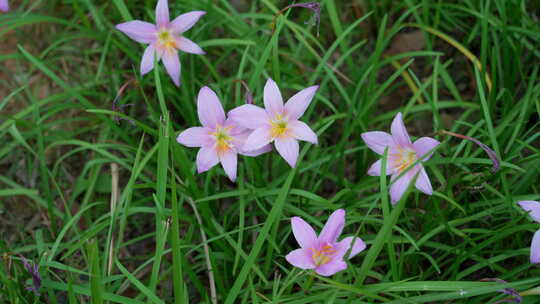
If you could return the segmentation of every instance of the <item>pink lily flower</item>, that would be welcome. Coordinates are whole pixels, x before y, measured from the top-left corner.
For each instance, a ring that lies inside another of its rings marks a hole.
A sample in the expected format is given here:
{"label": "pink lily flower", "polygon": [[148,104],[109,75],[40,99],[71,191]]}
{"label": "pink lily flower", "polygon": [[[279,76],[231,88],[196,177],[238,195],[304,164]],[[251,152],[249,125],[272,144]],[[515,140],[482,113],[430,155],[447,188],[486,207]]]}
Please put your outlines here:
{"label": "pink lily flower", "polygon": [[323,276],[330,276],[347,268],[344,258],[345,254],[351,249],[351,251],[348,257],[349,259],[361,252],[366,248],[366,244],[359,237],[347,237],[338,242],[337,240],[341,234],[345,223],[345,210],[339,209],[331,214],[318,237],[312,227],[299,217],[293,217],[291,220],[292,229],[294,236],[301,248],[291,252],[285,257],[288,262],[294,266],[303,269],[314,269],[315,272]]}
{"label": "pink lily flower", "polygon": [[238,107],[229,112],[229,117],[243,127],[254,130],[245,143],[244,149],[250,151],[258,149],[268,144],[273,142],[278,152],[287,162],[291,167],[295,167],[299,153],[299,145],[298,140],[306,141],[314,144],[318,143],[317,136],[309,126],[303,122],[298,120],[304,113],[311,102],[319,86],[313,86],[302,90],[293,96],[284,104],[280,91],[276,83],[272,79],[268,79],[264,88],[264,99],[265,109],[249,104]]}
{"label": "pink lily flower", "polygon": [[9,5],[8,0],[0,0],[0,11],[7,12],[9,11]]}
{"label": "pink lily flower", "polygon": [[179,134],[177,138],[177,142],[188,147],[200,147],[196,160],[198,173],[203,173],[219,163],[221,163],[229,179],[234,182],[237,174],[237,154],[249,156],[257,156],[271,150],[271,146],[267,145],[253,151],[245,151],[242,148],[251,131],[239,126],[230,119],[226,118],[224,110],[217,96],[214,91],[207,87],[202,87],[198,96],[198,114],[202,127],[193,127],[186,130]]}
{"label": "pink lily flower", "polygon": [[[521,201],[517,203],[521,206],[520,207],[527,211],[532,219],[537,222],[540,222],[540,202],[534,201]],[[532,238],[530,256],[530,262],[534,264],[540,263],[540,229],[535,232]]]}
{"label": "pink lily flower", "polygon": [[135,41],[149,45],[144,52],[141,63],[140,71],[142,76],[154,69],[154,54],[157,54],[157,61],[162,60],[169,75],[175,84],[179,87],[180,83],[181,66],[178,54],[178,50],[195,54],[206,54],[197,44],[181,35],[191,28],[205,13],[204,11],[194,11],[183,14],[170,21],[168,4],[168,0],[159,0],[156,9],[156,25],[147,22],[136,20],[123,23],[116,26],[117,29],[121,31]]}
{"label": "pink lily flower", "polygon": [[[369,148],[380,155],[383,155],[386,147],[388,147],[388,157],[386,175],[391,174],[393,183],[390,187],[391,204],[396,204],[400,199],[413,179],[418,174],[415,185],[417,189],[426,194],[433,195],[433,190],[430,180],[422,164],[418,163],[397,180],[395,180],[398,176],[418,160],[427,161],[432,155],[431,151],[441,143],[431,137],[422,137],[412,143],[402,119],[402,114],[398,112],[393,121],[391,127],[391,134],[380,131],[367,132],[360,135]],[[382,160],[378,160],[368,169],[368,175],[373,176],[380,176]]]}

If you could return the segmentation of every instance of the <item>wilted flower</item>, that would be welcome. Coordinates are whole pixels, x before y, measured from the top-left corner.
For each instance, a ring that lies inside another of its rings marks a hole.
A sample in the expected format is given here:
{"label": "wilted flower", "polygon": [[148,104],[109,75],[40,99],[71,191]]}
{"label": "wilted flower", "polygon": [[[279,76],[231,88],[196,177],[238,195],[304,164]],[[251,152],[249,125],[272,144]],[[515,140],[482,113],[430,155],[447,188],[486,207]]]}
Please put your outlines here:
{"label": "wilted flower", "polygon": [[[517,203],[521,206],[520,207],[527,211],[532,219],[537,222],[540,222],[540,202],[534,201],[521,201]],[[530,253],[530,262],[534,264],[540,263],[540,229],[535,232],[532,239]]]}
{"label": "wilted flower", "polygon": [[194,11],[183,14],[170,21],[168,4],[168,0],[159,0],[156,9],[156,25],[146,22],[136,20],[117,25],[116,28],[124,33],[132,39],[140,43],[149,44],[144,53],[142,58],[140,70],[142,75],[146,74],[154,68],[154,54],[156,54],[158,60],[162,59],[168,73],[176,85],[180,86],[180,73],[181,69],[180,62],[178,55],[178,50],[195,54],[206,54],[197,44],[181,35],[186,31],[190,29],[205,13],[204,11]]}
{"label": "wilted flower", "polygon": [[[428,160],[431,156],[431,151],[441,143],[431,137],[422,137],[412,143],[403,122],[401,113],[398,113],[394,119],[391,126],[391,134],[380,131],[367,132],[360,135],[369,148],[380,155],[383,155],[386,147],[388,147],[388,157],[386,173],[392,175],[391,179],[393,183],[390,187],[391,204],[396,204],[400,199],[406,190],[409,184],[414,178],[418,174],[415,185],[417,189],[429,195],[433,193],[431,182],[422,164],[419,162],[397,179],[399,175],[420,159],[424,161]],[[378,160],[368,169],[368,174],[372,176],[380,176],[382,160]]]}
{"label": "wilted flower", "polygon": [[36,295],[40,295],[39,289],[41,288],[41,277],[39,273],[39,266],[23,257],[21,257],[22,259],[23,265],[28,272],[29,272],[32,277],[32,285],[26,287],[26,289],[35,293]]}
{"label": "wilted flower", "polygon": [[270,145],[261,146],[259,149],[247,152],[242,148],[251,131],[239,126],[230,119],[226,118],[224,110],[217,96],[214,91],[207,87],[203,87],[200,91],[198,97],[198,114],[202,127],[192,127],[182,132],[176,139],[179,143],[188,147],[200,147],[197,157],[197,162],[198,174],[208,170],[219,163],[221,163],[230,180],[234,182],[236,178],[237,168],[237,153],[248,156],[256,156],[271,150]]}
{"label": "wilted flower", "polygon": [[9,11],[9,5],[8,0],[0,0],[0,11],[6,12]]}
{"label": "wilted flower", "polygon": [[292,229],[294,236],[301,248],[291,252],[286,256],[286,260],[294,266],[303,269],[314,269],[317,274],[324,276],[330,276],[347,268],[347,265],[344,259],[345,254],[351,249],[348,258],[351,258],[365,249],[366,245],[360,238],[354,237],[347,237],[338,242],[337,240],[341,234],[345,223],[345,210],[339,209],[331,214],[321,233],[317,236],[312,227],[299,217],[294,217],[291,219]]}
{"label": "wilted flower", "polygon": [[276,84],[272,79],[268,79],[264,89],[264,99],[265,109],[249,104],[238,107],[229,112],[229,117],[243,127],[254,130],[245,143],[244,148],[247,151],[253,151],[273,142],[278,152],[288,163],[291,167],[295,167],[299,152],[299,145],[298,140],[307,141],[314,144],[318,143],[317,136],[307,124],[298,120],[303,115],[313,98],[319,86],[313,86],[300,91],[292,97],[284,104],[280,91]]}

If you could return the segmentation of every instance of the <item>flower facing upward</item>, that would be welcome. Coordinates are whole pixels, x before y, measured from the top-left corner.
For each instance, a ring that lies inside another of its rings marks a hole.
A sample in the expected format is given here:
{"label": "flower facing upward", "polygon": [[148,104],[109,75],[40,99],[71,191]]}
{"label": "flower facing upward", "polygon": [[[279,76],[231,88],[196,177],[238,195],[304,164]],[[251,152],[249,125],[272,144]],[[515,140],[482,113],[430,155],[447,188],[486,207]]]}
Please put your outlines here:
{"label": "flower facing upward", "polygon": [[264,99],[265,109],[249,104],[243,105],[229,112],[229,117],[243,127],[254,130],[245,143],[244,149],[250,151],[258,149],[272,142],[274,142],[278,152],[287,162],[291,167],[295,167],[299,152],[299,145],[298,140],[303,140],[317,145],[317,136],[307,124],[298,120],[303,115],[313,98],[319,86],[313,86],[302,90],[292,97],[284,104],[280,91],[276,84],[272,79],[268,79],[264,89]]}
{"label": "flower facing upward", "polygon": [[205,172],[217,164],[221,163],[229,179],[234,182],[236,178],[237,166],[237,153],[248,156],[256,156],[271,150],[269,145],[264,146],[259,149],[252,151],[244,151],[242,148],[250,132],[250,131],[239,126],[229,119],[226,119],[223,108],[216,94],[209,87],[203,87],[200,91],[198,97],[198,114],[202,127],[192,127],[182,132],[176,139],[179,143],[188,147],[200,147],[197,157],[197,163],[198,173]]}
{"label": "flower facing upward", "polygon": [[[521,201],[517,203],[521,206],[520,207],[527,211],[532,219],[537,222],[540,222],[540,202],[534,201]],[[531,243],[530,256],[530,262],[534,264],[540,263],[540,229],[535,232]]]}
{"label": "flower facing upward", "polygon": [[7,12],[9,11],[9,5],[8,0],[0,0],[0,11]]}
{"label": "flower facing upward", "polygon": [[315,272],[323,276],[330,276],[347,268],[344,258],[345,254],[351,249],[349,256],[351,258],[365,249],[367,245],[359,238],[351,237],[347,237],[340,241],[337,241],[344,227],[345,221],[345,210],[339,209],[331,214],[327,222],[318,237],[312,227],[299,217],[294,217],[291,219],[292,229],[294,236],[301,248],[291,252],[286,256],[286,260],[294,266],[303,269],[314,269]]}
{"label": "flower facing upward", "polygon": [[205,13],[204,11],[194,11],[183,14],[170,21],[168,4],[168,0],[159,0],[156,9],[156,24],[136,20],[123,23],[115,27],[135,41],[149,45],[144,52],[141,63],[140,71],[142,76],[154,68],[154,54],[156,54],[158,61],[162,60],[169,75],[175,84],[179,87],[180,81],[181,68],[177,50],[195,54],[206,54],[197,44],[181,35],[186,31],[190,29]]}
{"label": "flower facing upward", "polygon": [[[367,132],[360,135],[369,148],[380,155],[383,155],[386,147],[388,147],[388,157],[386,175],[391,174],[393,183],[390,187],[391,202],[394,204],[398,202],[406,190],[409,184],[414,178],[417,173],[418,175],[415,184],[416,188],[428,195],[432,195],[433,191],[430,180],[422,164],[418,163],[397,180],[394,180],[408,168],[420,159],[424,161],[428,160],[431,156],[431,151],[441,143],[431,137],[422,137],[412,143],[403,122],[401,113],[398,113],[394,119],[391,126],[391,134],[380,131]],[[378,160],[368,169],[368,174],[372,176],[379,176],[381,170],[382,160]]]}

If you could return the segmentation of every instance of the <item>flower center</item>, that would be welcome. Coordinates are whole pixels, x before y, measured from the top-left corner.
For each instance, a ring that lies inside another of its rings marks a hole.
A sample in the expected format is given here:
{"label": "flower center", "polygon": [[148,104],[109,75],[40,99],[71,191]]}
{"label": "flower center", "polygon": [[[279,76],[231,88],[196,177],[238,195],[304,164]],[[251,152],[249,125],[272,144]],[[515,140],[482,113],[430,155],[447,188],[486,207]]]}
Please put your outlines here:
{"label": "flower center", "polygon": [[400,173],[417,161],[417,156],[415,151],[409,148],[404,149],[400,148],[398,148],[398,153],[394,154],[395,159],[394,162],[394,166],[397,170]]}
{"label": "flower center", "polygon": [[177,45],[173,35],[169,30],[170,29],[162,28],[158,33],[157,35],[158,39],[158,47],[162,48],[166,51],[169,52],[173,51],[177,49]]}
{"label": "flower center", "polygon": [[230,131],[233,127],[224,127],[217,125],[215,131],[211,133],[215,140],[215,148],[217,151],[218,155],[221,155],[225,153],[230,150],[233,146],[233,139],[230,135]]}
{"label": "flower center", "polygon": [[316,266],[320,266],[329,263],[332,259],[332,257],[336,252],[332,245],[327,244],[323,246],[319,249],[311,248],[309,249],[313,252],[312,257],[313,261]]}
{"label": "flower center", "polygon": [[270,122],[271,126],[271,130],[270,130],[272,138],[278,138],[286,136],[289,131],[288,124],[288,122],[284,116],[280,114],[276,114],[275,119],[271,120]]}

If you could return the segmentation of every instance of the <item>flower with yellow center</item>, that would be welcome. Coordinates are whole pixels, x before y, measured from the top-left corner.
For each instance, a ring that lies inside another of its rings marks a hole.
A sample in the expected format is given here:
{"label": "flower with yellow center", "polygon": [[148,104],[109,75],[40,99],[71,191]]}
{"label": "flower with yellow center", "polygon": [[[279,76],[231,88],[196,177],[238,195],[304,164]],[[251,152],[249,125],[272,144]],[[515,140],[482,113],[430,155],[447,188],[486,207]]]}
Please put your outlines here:
{"label": "flower with yellow center", "polygon": [[345,224],[345,210],[339,209],[331,214],[318,236],[311,226],[302,219],[298,217],[292,217],[291,222],[293,234],[300,247],[286,255],[286,260],[294,266],[303,269],[312,269],[318,274],[324,276],[329,276],[334,274],[347,268],[347,264],[344,260],[347,252],[350,252],[347,258],[351,258],[365,249],[366,245],[359,237],[346,237],[338,241]]}
{"label": "flower with yellow center", "polygon": [[[420,138],[413,143],[410,138],[404,125],[401,113],[398,113],[391,124],[391,134],[380,131],[374,131],[363,133],[362,138],[370,149],[382,156],[387,149],[388,160],[386,164],[386,172],[381,173],[387,175],[392,175],[390,189],[391,202],[396,205],[407,189],[410,183],[416,178],[415,187],[426,194],[432,195],[433,191],[429,178],[422,164],[419,160],[426,161],[432,156],[432,150],[440,144],[437,140],[427,137]],[[380,176],[382,168],[382,160],[378,160],[368,169],[368,174],[372,176]]]}
{"label": "flower with yellow center", "polygon": [[203,87],[199,93],[197,103],[197,112],[202,126],[189,128],[180,133],[176,140],[181,144],[188,147],[200,147],[196,161],[198,173],[205,172],[219,163],[222,165],[225,172],[231,181],[235,182],[237,171],[237,155],[256,156],[271,150],[269,145],[255,151],[248,152],[241,149],[250,132],[247,130],[236,125],[236,123],[226,117],[225,113],[220,101],[214,91],[207,87]]}
{"label": "flower with yellow center", "polygon": [[148,44],[142,57],[140,69],[141,75],[144,75],[154,68],[154,57],[157,57],[157,61],[162,60],[169,75],[176,85],[180,86],[180,62],[178,54],[178,50],[189,53],[198,54],[204,54],[204,52],[197,44],[183,36],[183,33],[190,29],[205,13],[204,11],[195,11],[183,14],[171,21],[169,15],[168,0],[159,0],[156,9],[156,24],[152,24],[147,22],[136,20],[119,24],[115,27],[134,40],[141,43]]}
{"label": "flower with yellow center", "polygon": [[313,86],[302,90],[293,96],[284,104],[280,91],[276,83],[272,79],[268,79],[264,88],[264,109],[248,103],[233,110],[229,113],[230,117],[242,127],[253,130],[253,131],[246,141],[244,148],[247,151],[255,150],[273,142],[278,152],[287,162],[291,167],[295,167],[299,153],[299,141],[306,141],[314,144],[318,143],[317,135],[307,124],[299,120],[306,110],[318,90],[318,86]]}

